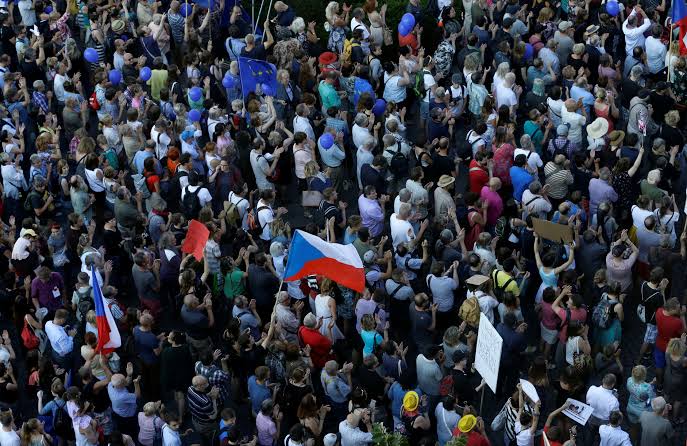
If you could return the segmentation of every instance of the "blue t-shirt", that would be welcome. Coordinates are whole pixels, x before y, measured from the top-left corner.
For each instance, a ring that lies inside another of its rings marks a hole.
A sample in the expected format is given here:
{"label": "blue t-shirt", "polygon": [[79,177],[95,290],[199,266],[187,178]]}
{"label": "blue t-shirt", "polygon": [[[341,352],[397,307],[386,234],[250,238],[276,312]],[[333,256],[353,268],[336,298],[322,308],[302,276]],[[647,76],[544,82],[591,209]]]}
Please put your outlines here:
{"label": "blue t-shirt", "polygon": [[265,400],[271,398],[271,393],[269,389],[266,385],[257,383],[255,376],[253,374],[248,380],[248,390],[251,401],[252,410],[256,414],[260,412],[262,403]]}
{"label": "blue t-shirt", "polygon": [[[408,391],[402,388],[398,381],[396,381],[391,386],[388,391],[388,396],[391,400],[392,415],[399,418],[403,402],[404,397]],[[419,387],[413,390],[417,392],[418,396],[422,396],[422,392]]]}
{"label": "blue t-shirt", "polygon": [[158,357],[153,350],[159,347],[160,342],[156,335],[150,331],[142,331],[138,325],[134,329],[135,350],[144,363],[149,364],[153,364],[158,362]]}
{"label": "blue t-shirt", "polygon": [[360,334],[362,339],[364,343],[363,355],[364,357],[373,354],[375,346],[381,344],[384,340],[382,336],[378,332],[374,331],[370,331],[362,330]]}
{"label": "blue t-shirt", "polygon": [[530,183],[536,178],[531,174],[524,168],[514,166],[510,168],[510,175],[514,191],[513,194],[514,198],[519,202],[521,202],[524,191],[528,188]]}

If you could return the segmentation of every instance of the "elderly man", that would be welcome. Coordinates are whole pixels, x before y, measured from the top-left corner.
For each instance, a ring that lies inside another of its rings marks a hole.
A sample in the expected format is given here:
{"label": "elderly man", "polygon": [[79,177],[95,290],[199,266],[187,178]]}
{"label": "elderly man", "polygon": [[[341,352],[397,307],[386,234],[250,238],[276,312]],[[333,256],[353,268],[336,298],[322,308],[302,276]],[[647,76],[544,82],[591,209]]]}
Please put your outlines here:
{"label": "elderly man", "polygon": [[552,202],[553,206],[557,208],[560,203],[567,197],[569,186],[573,184],[574,180],[573,176],[569,169],[569,162],[564,154],[558,154],[550,161],[545,166],[544,171],[546,184],[549,188],[548,195]]}
{"label": "elderly man", "polygon": [[627,133],[634,134],[645,134],[650,137],[658,132],[659,126],[652,117],[653,111],[653,107],[650,102],[651,91],[647,89],[642,89],[638,91],[637,96],[631,99],[629,105],[629,112],[627,128]]}
{"label": "elderly man", "polygon": [[667,195],[666,191],[657,187],[661,180],[661,170],[657,169],[653,169],[647,174],[647,178],[642,180],[640,183],[640,187],[642,195],[649,197],[654,203],[659,203],[662,198]]}
{"label": "elderly man", "polygon": [[303,300],[296,302],[292,308],[290,296],[287,291],[279,291],[276,296],[277,301],[276,310],[276,321],[280,324],[282,337],[285,341],[294,343],[298,341],[298,328],[300,324],[301,315],[304,304]]}
{"label": "elderly man", "polygon": [[368,135],[364,139],[358,147],[356,154],[356,171],[358,186],[361,190],[363,187],[362,178],[362,174],[363,166],[367,164],[371,164],[375,158],[372,152],[374,148],[375,144],[376,138]]}
{"label": "elderly man", "polygon": [[384,212],[385,206],[389,199],[387,195],[378,196],[376,189],[372,184],[364,187],[364,192],[358,199],[358,206],[360,215],[362,219],[362,225],[368,228],[371,237],[375,238],[382,234],[384,230],[385,213]]}
{"label": "elderly man", "polygon": [[331,356],[331,351],[332,343],[330,339],[319,332],[319,327],[321,323],[313,313],[308,313],[303,320],[303,325],[298,330],[298,337],[304,346],[309,346],[311,350],[310,354],[312,362],[315,368],[320,369],[324,368],[327,361]]}
{"label": "elderly man", "polygon": [[192,380],[192,385],[188,387],[187,394],[188,408],[191,415],[194,430],[202,435],[207,442],[217,427],[215,421],[218,415],[218,401],[220,393],[220,389],[216,386],[211,388],[208,380],[205,376],[197,375]]}
{"label": "elderly man", "polygon": [[573,47],[575,43],[574,39],[575,27],[571,21],[561,21],[558,25],[558,30],[555,32],[553,40],[557,43],[556,53],[560,61],[567,61],[572,52]]}
{"label": "elderly man", "polygon": [[[632,55],[635,47],[644,47],[645,43],[644,33],[651,27],[651,22],[646,12],[637,4],[622,25],[622,29],[625,36],[625,47],[627,55]],[[639,15],[644,18],[640,24]]]}
{"label": "elderly man", "polygon": [[114,208],[117,224],[117,228],[120,232],[123,239],[131,239],[135,234],[135,227],[139,220],[142,220],[146,217],[143,209],[143,199],[141,194],[136,194],[135,199],[135,205],[132,203],[131,194],[126,187],[120,187],[117,191],[117,198],[115,202]]}
{"label": "elderly man", "polygon": [[589,85],[586,77],[579,77],[574,84],[570,90],[570,94],[572,99],[577,101],[581,100],[584,106],[587,116],[589,116],[595,101],[594,95],[590,92],[591,86]]}
{"label": "elderly man", "polygon": [[54,311],[67,304],[67,297],[63,280],[61,275],[56,272],[52,272],[47,266],[42,266],[37,269],[37,277],[31,282],[31,291],[32,301],[37,311],[41,307],[48,308],[49,311]]}
{"label": "elderly man", "polygon": [[352,375],[353,363],[345,363],[341,369],[335,360],[327,361],[320,375],[321,384],[328,401],[330,402],[332,409],[331,415],[337,422],[345,417],[348,408],[347,401],[352,388]]}
{"label": "elderly man", "polygon": [[[372,434],[373,412],[368,409],[356,409],[351,413],[345,419],[339,423],[339,432],[341,435],[341,446],[365,446],[372,443],[373,439]],[[366,432],[364,432],[360,429],[359,425],[362,420],[366,427]]]}
{"label": "elderly man", "polygon": [[52,348],[52,359],[61,367],[67,370],[72,368],[73,339],[77,331],[76,329],[72,329],[67,332],[64,327],[69,317],[69,311],[62,309],[58,309],[52,321],[48,321],[45,325],[45,332]]}
{"label": "elderly man", "polygon": [[497,103],[498,107],[507,106],[510,110],[510,114],[514,117],[517,110],[519,98],[522,92],[522,87],[516,85],[516,77],[514,73],[510,72],[506,74],[506,75],[503,83],[498,86],[496,91]]}
{"label": "elderly man", "polygon": [[481,189],[480,196],[482,201],[488,203],[487,216],[487,224],[489,227],[493,227],[503,211],[503,200],[498,192],[501,188],[502,184],[500,179],[497,177],[493,177],[488,181],[490,182]]}
{"label": "elderly man", "polygon": [[187,340],[192,357],[197,360],[204,355],[211,352],[212,347],[211,330],[215,323],[215,319],[212,304],[212,297],[209,293],[205,295],[202,305],[196,295],[190,294],[184,297],[184,303],[181,309],[181,318],[184,324],[187,335]]}
{"label": "elderly man", "polygon": [[671,410],[671,406],[667,404],[664,397],[660,396],[652,399],[651,404],[652,411],[643,411],[640,417],[640,423],[642,428],[641,445],[650,445],[669,444],[674,434],[674,430],[671,423],[668,418]]}
{"label": "elderly man", "polygon": [[586,403],[591,406],[594,410],[589,420],[591,426],[598,428],[601,425],[608,423],[612,412],[619,410],[619,402],[613,391],[616,384],[616,377],[612,374],[606,374],[603,379],[601,386],[591,386],[588,390],[586,396]]}
{"label": "elderly man", "polygon": [[606,166],[599,170],[599,178],[592,179],[589,184],[590,208],[590,215],[595,215],[599,204],[604,201],[607,201],[613,203],[618,200],[618,196],[616,192],[610,184],[611,172]]}
{"label": "elderly man", "polygon": [[582,99],[576,101],[572,99],[565,100],[565,103],[561,110],[561,120],[562,124],[567,124],[569,128],[568,135],[569,140],[579,145],[583,142],[582,133],[582,127],[586,124],[588,116],[584,105]]}
{"label": "elderly man", "polygon": [[542,186],[539,181],[533,181],[523,193],[522,198],[523,212],[535,218],[547,219],[547,214],[553,209],[548,194],[548,186]]}
{"label": "elderly man", "polygon": [[127,376],[120,374],[116,374],[112,376],[107,388],[109,398],[112,406],[113,418],[117,427],[120,431],[129,435],[134,436],[138,430],[138,425],[136,417],[137,413],[137,401],[141,396],[140,380],[142,379],[140,375],[133,380],[134,388],[134,393],[130,392],[127,387],[132,382],[133,366],[130,362],[126,367]]}
{"label": "elderly man", "polygon": [[450,209],[455,209],[455,203],[451,192],[454,188],[455,178],[449,175],[442,175],[437,182],[437,186],[434,191],[434,199],[435,217],[441,217],[439,216],[447,217]]}
{"label": "elderly man", "polygon": [[421,225],[417,236],[409,220],[411,212],[411,205],[408,203],[402,203],[399,209],[399,212],[391,215],[390,220],[390,228],[392,239],[392,243],[395,249],[400,243],[407,242],[409,250],[413,250],[419,240],[421,240],[428,225],[428,220],[424,220]]}
{"label": "elderly man", "polygon": [[[204,353],[200,360],[195,363],[195,371],[197,375],[205,377],[211,386],[219,389],[219,403],[225,402],[229,400],[231,387],[231,378],[228,365],[229,355],[223,355],[219,349],[211,353]],[[220,358],[221,369],[214,363]]]}

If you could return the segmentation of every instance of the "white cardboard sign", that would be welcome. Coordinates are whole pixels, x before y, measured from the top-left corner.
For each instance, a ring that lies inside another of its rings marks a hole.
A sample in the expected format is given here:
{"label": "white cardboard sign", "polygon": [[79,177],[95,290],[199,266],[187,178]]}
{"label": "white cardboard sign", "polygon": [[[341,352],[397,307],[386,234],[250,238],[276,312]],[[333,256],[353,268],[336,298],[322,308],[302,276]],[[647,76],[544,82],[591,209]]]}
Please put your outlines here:
{"label": "white cardboard sign", "polygon": [[480,374],[492,391],[496,393],[503,340],[497,331],[486,317],[482,314],[480,318],[476,349],[476,353],[474,367]]}

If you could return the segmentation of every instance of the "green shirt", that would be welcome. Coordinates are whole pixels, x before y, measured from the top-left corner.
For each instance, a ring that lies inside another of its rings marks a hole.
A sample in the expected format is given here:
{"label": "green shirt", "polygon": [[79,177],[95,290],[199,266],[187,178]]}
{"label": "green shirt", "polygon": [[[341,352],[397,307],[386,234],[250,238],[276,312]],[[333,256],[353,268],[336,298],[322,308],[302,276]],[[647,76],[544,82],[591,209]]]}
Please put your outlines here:
{"label": "green shirt", "polygon": [[239,269],[235,269],[228,273],[227,273],[224,279],[224,294],[229,300],[233,300],[235,296],[241,295],[245,292],[245,288],[243,280],[243,272]]}
{"label": "green shirt", "polygon": [[640,187],[642,195],[648,196],[655,204],[660,200],[667,195],[666,192],[655,185],[649,184],[647,180],[645,179],[640,182]]}
{"label": "green shirt", "polygon": [[331,107],[341,107],[341,100],[339,96],[334,87],[330,84],[323,80],[319,82],[318,91],[322,101],[323,109],[327,110]]}

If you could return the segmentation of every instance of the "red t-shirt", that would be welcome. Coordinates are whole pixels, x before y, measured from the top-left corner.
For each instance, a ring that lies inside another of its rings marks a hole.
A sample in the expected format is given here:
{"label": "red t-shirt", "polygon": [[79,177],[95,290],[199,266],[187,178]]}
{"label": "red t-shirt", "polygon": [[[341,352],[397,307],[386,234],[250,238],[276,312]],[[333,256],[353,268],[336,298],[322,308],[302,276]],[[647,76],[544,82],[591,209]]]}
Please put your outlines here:
{"label": "red t-shirt", "polygon": [[667,315],[664,312],[663,308],[659,308],[656,312],[656,324],[658,332],[656,340],[656,346],[660,351],[665,352],[667,347],[667,343],[673,338],[679,338],[684,330],[682,320],[678,317]]}
{"label": "red t-shirt", "polygon": [[314,366],[317,368],[323,368],[325,364],[330,358],[330,352],[332,345],[331,340],[316,330],[301,326],[298,331],[298,335],[303,344],[311,346],[310,356]]}
{"label": "red t-shirt", "polygon": [[[547,443],[551,446],[562,446],[562,443],[557,441],[552,441],[554,440],[549,439],[549,443]],[[550,427],[546,426],[544,428],[544,433],[548,433],[549,428]],[[541,446],[545,446],[545,445],[543,437],[542,436],[541,442]]]}
{"label": "red t-shirt", "polygon": [[482,187],[486,185],[489,180],[489,176],[488,171],[481,166],[477,161],[473,159],[469,165],[469,177],[470,191],[477,194],[480,194]]}

